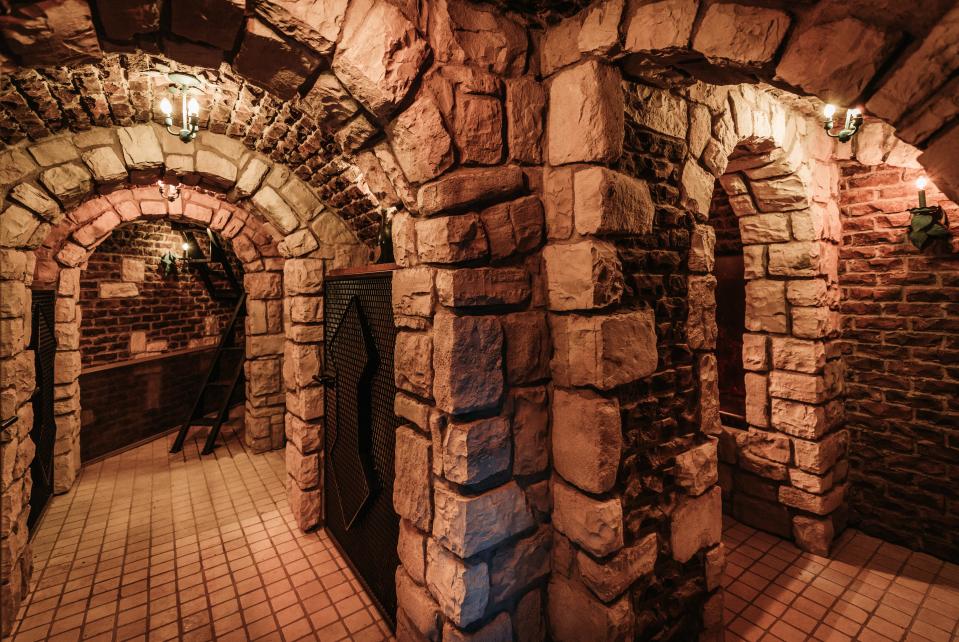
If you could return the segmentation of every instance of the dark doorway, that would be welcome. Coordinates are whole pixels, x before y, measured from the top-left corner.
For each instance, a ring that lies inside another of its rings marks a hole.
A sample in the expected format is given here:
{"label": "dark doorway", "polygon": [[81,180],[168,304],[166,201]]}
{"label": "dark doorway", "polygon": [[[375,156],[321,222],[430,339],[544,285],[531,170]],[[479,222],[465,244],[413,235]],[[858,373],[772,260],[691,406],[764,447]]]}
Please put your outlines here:
{"label": "dark doorway", "polygon": [[715,264],[715,276],[717,280],[716,295],[717,304],[716,317],[718,330],[717,339],[717,352],[720,411],[723,424],[746,429],[745,410],[745,376],[742,357],[743,341],[743,334],[745,326],[745,296],[744,261],[742,253],[723,256],[717,256]]}
{"label": "dark doorway", "polygon": [[56,437],[56,426],[54,414],[54,367],[57,345],[54,329],[55,320],[54,316],[55,294],[54,290],[33,290],[32,295],[32,337],[30,349],[34,350],[36,386],[32,398],[34,422],[29,435],[35,445],[35,456],[31,464],[32,485],[28,521],[28,528],[32,532],[53,492],[54,456]]}
{"label": "dark doorway", "polygon": [[393,320],[391,302],[391,272],[379,272],[328,277],[325,285],[324,316],[325,322],[324,379],[327,384],[325,395],[324,492],[325,522],[329,532],[388,621],[392,622],[396,611],[395,572],[399,562],[397,551],[399,520],[393,508],[394,452],[395,433],[399,423],[394,413],[395,392],[393,362],[396,329]]}

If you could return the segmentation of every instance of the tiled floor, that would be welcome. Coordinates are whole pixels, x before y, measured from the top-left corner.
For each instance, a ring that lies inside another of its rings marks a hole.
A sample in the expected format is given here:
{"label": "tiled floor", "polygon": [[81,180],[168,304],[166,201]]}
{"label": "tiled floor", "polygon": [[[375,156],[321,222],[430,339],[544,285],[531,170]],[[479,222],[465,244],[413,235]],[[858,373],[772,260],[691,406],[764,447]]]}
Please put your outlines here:
{"label": "tiled floor", "polygon": [[[197,456],[197,434],[180,455],[168,455],[170,436],[87,467],[73,491],[53,499],[34,541],[35,567],[33,591],[21,609],[14,638],[18,642],[32,640],[350,640],[377,641],[389,638],[389,631],[325,533],[302,534],[290,520],[284,485],[284,457],[281,451],[251,456],[231,429],[225,428],[225,442],[212,457]],[[755,640],[959,640],[959,567],[847,530],[831,560],[803,553],[788,543],[730,520],[723,533],[727,551],[726,598],[727,641]]]}
{"label": "tiled floor", "polygon": [[73,491],[53,499],[34,540],[34,589],[21,610],[14,637],[17,642],[32,640],[346,640],[379,641],[389,638],[388,629],[325,533],[302,534],[291,521],[284,486],[284,454],[280,451],[251,456],[231,429],[224,427],[225,443],[212,456],[198,457],[196,436],[179,455],[167,454],[172,435],[86,467]]}
{"label": "tiled floor", "polygon": [[844,533],[830,559],[804,553],[789,543],[730,520],[726,525],[723,538],[727,552],[725,608],[726,641],[862,640],[884,642],[888,640],[942,641],[959,640],[959,566],[849,530]]}

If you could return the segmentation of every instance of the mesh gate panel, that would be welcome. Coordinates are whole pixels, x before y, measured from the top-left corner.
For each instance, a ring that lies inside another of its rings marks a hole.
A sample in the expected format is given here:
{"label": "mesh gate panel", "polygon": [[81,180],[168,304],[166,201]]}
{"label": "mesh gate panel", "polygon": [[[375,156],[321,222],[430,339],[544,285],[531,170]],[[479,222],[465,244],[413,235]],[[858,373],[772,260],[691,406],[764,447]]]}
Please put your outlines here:
{"label": "mesh gate panel", "polygon": [[31,349],[35,350],[35,366],[36,386],[32,400],[34,415],[34,423],[29,434],[35,445],[35,456],[31,466],[32,485],[28,526],[32,531],[53,491],[53,466],[56,436],[56,427],[54,415],[54,366],[57,343],[54,332],[54,313],[55,293],[51,290],[34,290],[32,294],[32,338]]}
{"label": "mesh gate panel", "polygon": [[399,422],[393,412],[395,395],[393,357],[396,329],[393,322],[391,303],[391,274],[328,278],[325,287],[324,307],[325,331],[325,374],[336,383],[327,386],[325,394],[324,486],[327,529],[346,556],[389,622],[393,621],[396,607],[395,571],[399,562],[396,550],[399,522],[392,504],[395,432]]}

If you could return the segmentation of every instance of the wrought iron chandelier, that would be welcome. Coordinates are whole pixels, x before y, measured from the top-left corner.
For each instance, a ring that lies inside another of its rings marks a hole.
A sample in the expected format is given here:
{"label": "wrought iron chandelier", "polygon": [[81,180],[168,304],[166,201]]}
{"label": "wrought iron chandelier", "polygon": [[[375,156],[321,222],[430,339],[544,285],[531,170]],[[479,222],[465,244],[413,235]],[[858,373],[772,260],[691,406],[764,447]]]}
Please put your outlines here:
{"label": "wrought iron chandelier", "polygon": [[834,132],[835,124],[834,118],[837,110],[836,106],[832,104],[826,104],[823,110],[824,120],[824,127],[828,136],[835,138],[844,143],[847,142],[857,133],[863,122],[862,112],[857,108],[851,108],[846,110],[844,126],[838,132]]}
{"label": "wrought iron chandelier", "polygon": [[199,129],[199,103],[195,97],[201,93],[199,89],[200,81],[193,75],[181,73],[169,73],[168,77],[171,83],[168,89],[174,100],[178,99],[181,105],[180,116],[180,131],[175,130],[173,116],[174,106],[170,98],[164,97],[160,102],[160,109],[164,116],[167,130],[170,134],[177,136],[185,143],[194,140]]}

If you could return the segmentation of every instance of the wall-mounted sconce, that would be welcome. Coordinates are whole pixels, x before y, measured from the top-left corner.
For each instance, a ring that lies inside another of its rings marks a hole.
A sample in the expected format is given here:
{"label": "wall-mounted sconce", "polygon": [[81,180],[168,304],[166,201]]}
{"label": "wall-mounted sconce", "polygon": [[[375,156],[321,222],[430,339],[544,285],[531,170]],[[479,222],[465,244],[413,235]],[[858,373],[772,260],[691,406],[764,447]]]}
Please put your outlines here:
{"label": "wall-mounted sconce", "polygon": [[847,142],[857,133],[863,122],[863,117],[861,111],[856,108],[851,108],[846,110],[844,125],[838,132],[834,132],[835,124],[834,118],[837,110],[836,106],[831,104],[826,104],[823,110],[824,119],[824,127],[828,136],[835,138],[844,143]]}
{"label": "wall-mounted sconce", "polygon": [[172,203],[180,197],[179,185],[172,183],[167,183],[160,179],[157,184],[160,195],[166,200]]}
{"label": "wall-mounted sconce", "polygon": [[185,263],[191,259],[190,254],[193,248],[192,244],[188,242],[183,242],[180,247],[182,251],[182,256],[178,257],[170,250],[161,256],[159,264],[160,270],[163,277],[168,277],[178,272],[177,266],[179,261]]}
{"label": "wall-mounted sconce", "polygon": [[165,118],[165,124],[169,133],[179,137],[181,141],[186,143],[191,141],[195,138],[199,128],[199,103],[195,96],[201,93],[199,89],[200,82],[194,75],[179,73],[171,73],[167,75],[172,84],[167,88],[175,100],[179,99],[181,104],[180,123],[179,132],[173,128],[173,104],[169,98],[165,97],[160,101],[160,109]]}
{"label": "wall-mounted sconce", "polygon": [[936,240],[948,238],[950,234],[948,226],[948,220],[942,207],[938,205],[932,206],[927,206],[925,189],[928,183],[927,177],[922,176],[915,181],[918,192],[919,207],[909,209],[912,215],[908,237],[911,243],[921,251],[927,247]]}

